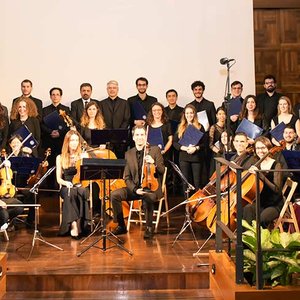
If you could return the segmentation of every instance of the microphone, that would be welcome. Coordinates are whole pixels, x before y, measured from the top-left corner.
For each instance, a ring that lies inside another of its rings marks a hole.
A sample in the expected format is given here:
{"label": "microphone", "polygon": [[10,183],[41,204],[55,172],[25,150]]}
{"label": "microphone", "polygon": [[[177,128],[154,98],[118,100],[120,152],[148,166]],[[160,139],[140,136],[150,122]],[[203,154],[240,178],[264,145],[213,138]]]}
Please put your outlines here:
{"label": "microphone", "polygon": [[229,59],[226,57],[220,59],[220,64],[224,65],[232,61],[235,61],[235,59]]}

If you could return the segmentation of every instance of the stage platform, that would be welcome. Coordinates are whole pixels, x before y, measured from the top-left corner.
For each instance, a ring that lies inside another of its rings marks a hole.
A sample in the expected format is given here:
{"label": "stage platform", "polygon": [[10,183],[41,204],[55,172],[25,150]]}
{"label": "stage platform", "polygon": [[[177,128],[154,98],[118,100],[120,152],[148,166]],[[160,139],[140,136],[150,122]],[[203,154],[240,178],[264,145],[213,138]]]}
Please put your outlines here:
{"label": "stage platform", "polygon": [[[172,244],[184,221],[184,214],[182,210],[176,210],[171,215],[171,225],[168,229],[163,218],[158,232],[151,241],[144,241],[143,236],[143,229],[138,225],[132,225],[129,233],[121,236],[125,247],[132,251],[132,256],[117,247],[109,248],[113,243],[107,241],[108,249],[104,252],[97,247],[93,247],[78,258],[77,253],[100,236],[98,235],[93,236],[82,245],[69,237],[58,237],[58,217],[53,208],[48,211],[42,208],[40,232],[47,241],[62,248],[63,252],[37,240],[30,260],[27,260],[31,247],[33,232],[22,225],[20,229],[9,233],[10,242],[0,241],[0,250],[8,253],[7,268],[7,294],[1,299],[38,299],[42,298],[61,299],[214,299],[209,288],[209,277],[208,256],[192,257],[198,249],[188,228],[172,248]],[[198,241],[201,245],[209,233],[197,224],[193,224]],[[202,251],[207,252],[215,247],[212,239]],[[101,240],[97,245],[102,248],[103,244]],[[112,222],[108,224],[108,228],[112,227]]]}

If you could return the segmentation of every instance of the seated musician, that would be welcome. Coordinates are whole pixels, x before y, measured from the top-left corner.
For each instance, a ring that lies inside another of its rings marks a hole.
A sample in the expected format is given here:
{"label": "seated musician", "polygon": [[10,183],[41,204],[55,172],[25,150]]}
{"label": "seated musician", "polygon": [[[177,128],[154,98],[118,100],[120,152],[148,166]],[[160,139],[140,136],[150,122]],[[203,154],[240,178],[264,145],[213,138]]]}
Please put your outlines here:
{"label": "seated musician", "polygon": [[5,159],[4,158],[3,166],[1,161],[0,177],[1,181],[0,190],[0,226],[3,230],[7,228],[9,221],[13,226],[12,222],[14,218],[23,213],[23,207],[7,207],[8,204],[22,204],[22,202],[14,198],[15,191],[15,187],[12,185],[11,180],[10,173],[12,173],[10,167],[10,161]]}
{"label": "seated musician", "polygon": [[286,150],[295,151],[300,151],[300,144],[297,144],[297,135],[296,131],[294,127],[290,125],[287,125],[284,130],[283,135],[283,136],[285,143],[285,148]]}
{"label": "seated musician", "polygon": [[[263,187],[260,193],[261,222],[261,226],[265,228],[275,219],[279,216],[283,203],[283,199],[281,191],[282,189],[282,172],[264,172],[259,174],[259,178],[263,183]],[[255,158],[254,162],[259,160],[263,158],[269,151],[272,147],[272,144],[268,138],[261,136],[256,139],[254,144],[255,152]],[[281,170],[281,163],[277,161],[269,156],[268,156],[257,166],[253,165],[249,168],[249,172],[255,174],[255,170],[259,169],[264,170]],[[252,220],[256,219],[256,203],[255,201],[251,204],[247,204],[244,208],[243,213],[243,217],[247,222],[251,224]]]}
{"label": "seated musician", "polygon": [[248,152],[247,150],[248,144],[248,138],[246,134],[242,132],[237,132],[239,133],[236,133],[233,140],[233,144],[236,151],[236,154],[231,157],[231,161],[235,162],[236,164],[245,169],[246,169],[251,166],[250,162],[251,156]]}
{"label": "seated musician", "polygon": [[[113,210],[114,221],[118,222],[118,226],[112,233],[116,235],[123,234],[127,232],[123,216],[121,200],[131,200],[142,199],[146,220],[146,229],[143,238],[148,239],[152,238],[153,234],[152,222],[153,220],[153,208],[154,202],[158,200],[162,195],[160,178],[164,172],[165,166],[164,168],[163,158],[159,147],[155,146],[151,146],[148,154],[144,155],[146,140],[146,129],[143,127],[139,127],[135,126],[132,130],[133,139],[135,143],[135,147],[127,151],[125,156],[126,160],[126,164],[124,172],[124,176],[126,187],[116,190],[111,193],[112,206]],[[159,188],[155,191],[146,191],[141,188],[142,169],[143,163],[143,156],[144,158],[144,162],[150,164],[154,164],[159,182]]]}
{"label": "seated musician", "polygon": [[70,234],[73,239],[80,239],[81,234],[86,228],[88,216],[87,189],[82,187],[74,181],[76,174],[78,175],[82,153],[79,133],[71,129],[65,136],[62,148],[62,152],[61,155],[57,156],[56,163],[56,170],[57,182],[61,187],[60,194],[64,201],[63,204],[62,221],[59,232],[59,235],[65,235]]}

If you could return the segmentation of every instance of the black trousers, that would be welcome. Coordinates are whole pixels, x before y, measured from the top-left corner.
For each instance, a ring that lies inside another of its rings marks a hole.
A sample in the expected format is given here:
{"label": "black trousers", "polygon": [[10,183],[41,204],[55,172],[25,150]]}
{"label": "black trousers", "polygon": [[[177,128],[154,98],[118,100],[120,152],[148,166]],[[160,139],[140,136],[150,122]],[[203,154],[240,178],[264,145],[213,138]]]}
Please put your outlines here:
{"label": "black trousers", "polygon": [[[0,226],[1,226],[19,215],[23,213],[24,208],[22,207],[8,207],[7,209],[5,208],[0,208]],[[23,204],[23,203],[15,198],[7,198],[9,199],[2,198],[4,199],[0,199],[7,204]]]}
{"label": "black trousers", "polygon": [[116,190],[111,193],[112,208],[113,210],[114,221],[117,222],[120,226],[125,227],[125,224],[123,216],[122,205],[122,201],[128,200],[129,201],[135,200],[142,199],[142,203],[145,214],[146,222],[146,226],[151,227],[152,227],[153,215],[153,207],[154,207],[153,203],[157,201],[157,196],[155,193],[149,192],[151,193],[146,193],[143,195],[139,195],[129,190],[129,189],[125,187]]}

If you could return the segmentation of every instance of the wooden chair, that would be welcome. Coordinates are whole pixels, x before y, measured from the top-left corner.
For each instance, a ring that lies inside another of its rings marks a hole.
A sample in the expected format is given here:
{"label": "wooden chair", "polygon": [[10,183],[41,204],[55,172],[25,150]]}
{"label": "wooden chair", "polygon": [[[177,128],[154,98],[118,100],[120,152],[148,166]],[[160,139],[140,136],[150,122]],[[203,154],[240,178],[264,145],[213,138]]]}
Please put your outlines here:
{"label": "wooden chair", "polygon": [[283,188],[282,193],[284,197],[285,201],[278,218],[275,223],[274,229],[279,228],[281,233],[282,232],[284,231],[283,225],[286,223],[290,224],[289,225],[288,229],[289,233],[292,229],[299,233],[299,228],[297,220],[293,206],[293,204],[291,201],[294,193],[298,184],[298,183],[293,181],[288,177]]}
{"label": "wooden chair", "polygon": [[7,229],[3,229],[2,231],[0,228],[0,233],[3,233],[4,239],[5,241],[9,241],[9,237],[7,231]]}
{"label": "wooden chair", "polygon": [[[162,208],[163,202],[165,205],[165,211],[168,211],[168,205],[167,192],[166,183],[167,169],[165,166],[165,170],[163,175],[162,186],[162,190],[163,196],[159,199],[158,203],[158,207],[157,209],[153,211],[154,217],[153,223],[155,226],[155,233],[157,233],[159,223],[162,212]],[[127,223],[127,230],[129,231],[131,222],[132,223],[139,223],[141,224],[146,222],[143,218],[144,214],[142,211],[142,201],[140,198],[139,200],[135,200],[130,202],[130,208]],[[169,218],[169,214],[166,215],[167,221],[167,225],[169,228],[170,223]],[[133,218],[133,213],[137,214],[138,218]]]}

